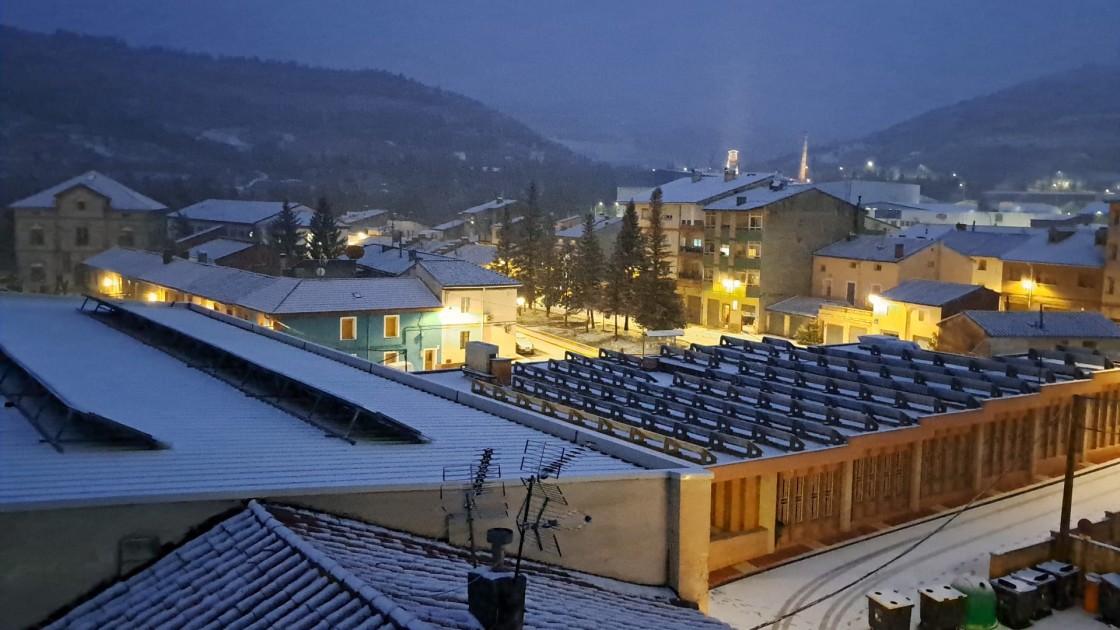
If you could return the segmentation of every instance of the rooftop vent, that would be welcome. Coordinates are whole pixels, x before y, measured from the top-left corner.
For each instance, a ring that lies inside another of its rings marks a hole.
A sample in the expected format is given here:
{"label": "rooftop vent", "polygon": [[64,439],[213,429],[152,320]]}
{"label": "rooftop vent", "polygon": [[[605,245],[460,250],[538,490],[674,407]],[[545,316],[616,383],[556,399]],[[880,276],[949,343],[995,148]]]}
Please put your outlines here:
{"label": "rooftop vent", "polygon": [[698,183],[704,178],[701,172],[695,169],[693,169],[691,173],[691,181],[694,183]]}
{"label": "rooftop vent", "polygon": [[362,294],[358,292],[352,292],[352,296],[357,299],[358,299],[362,298]]}

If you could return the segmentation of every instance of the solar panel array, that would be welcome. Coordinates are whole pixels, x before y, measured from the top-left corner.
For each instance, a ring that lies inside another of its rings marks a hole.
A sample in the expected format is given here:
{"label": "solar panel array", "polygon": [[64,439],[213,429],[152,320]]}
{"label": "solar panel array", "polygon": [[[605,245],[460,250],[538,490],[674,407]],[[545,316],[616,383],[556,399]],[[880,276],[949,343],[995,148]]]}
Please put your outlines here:
{"label": "solar panel array", "polygon": [[640,358],[604,349],[596,359],[568,352],[564,360],[514,365],[512,386],[515,391],[708,448],[721,460],[751,458],[843,445],[853,436],[916,424],[922,416],[980,407],[985,399],[1038,392],[1041,384],[1088,377],[1089,371],[1082,363],[1045,356],[985,359],[927,351],[899,344],[870,342],[861,346],[824,346],[803,348],[782,340],[764,338],[761,343],[725,336],[717,346],[692,345],[687,349],[662,345],[656,366],[661,378],[643,369]]}

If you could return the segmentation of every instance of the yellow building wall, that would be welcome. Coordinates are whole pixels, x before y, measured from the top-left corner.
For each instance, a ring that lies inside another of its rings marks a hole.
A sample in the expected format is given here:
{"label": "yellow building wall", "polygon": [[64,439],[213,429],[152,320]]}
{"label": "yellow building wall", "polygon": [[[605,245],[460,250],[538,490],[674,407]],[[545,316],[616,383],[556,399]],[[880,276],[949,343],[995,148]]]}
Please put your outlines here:
{"label": "yellow building wall", "polygon": [[918,341],[928,348],[938,331],[937,323],[942,319],[940,307],[936,307],[883,300],[881,304],[874,309],[876,329],[883,334],[893,334],[906,341]]}
{"label": "yellow building wall", "polygon": [[[1071,311],[1086,310],[1101,310],[1102,286],[1105,281],[1104,270],[1100,268],[1079,267],[1056,265],[1043,265],[1007,262],[1003,266],[1001,290],[1003,297],[1003,307],[1007,310],[1037,310],[1041,304],[1046,309]],[[1023,279],[1033,279],[1030,284],[1025,284]]]}

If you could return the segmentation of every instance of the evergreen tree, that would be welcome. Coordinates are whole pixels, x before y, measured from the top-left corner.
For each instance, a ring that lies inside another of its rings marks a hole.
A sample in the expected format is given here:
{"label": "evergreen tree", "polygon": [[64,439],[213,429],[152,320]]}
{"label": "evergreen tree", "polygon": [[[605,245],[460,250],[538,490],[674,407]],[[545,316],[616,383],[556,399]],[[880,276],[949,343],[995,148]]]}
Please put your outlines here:
{"label": "evergreen tree", "polygon": [[656,188],[651,196],[650,228],[645,243],[645,263],[636,282],[639,310],[635,318],[646,330],[657,330],[678,328],[684,326],[685,320],[683,305],[676,291],[676,281],[670,276],[671,268],[670,254],[665,242],[665,233],[662,221],[662,193],[660,188]]}
{"label": "evergreen tree", "polygon": [[569,245],[559,252],[554,247],[550,246],[543,249],[539,258],[540,270],[540,300],[546,311],[546,318],[550,316],[553,307],[565,307],[565,322],[570,302],[570,262],[573,257],[573,251]]}
{"label": "evergreen tree", "polygon": [[517,235],[508,203],[503,210],[499,240],[496,246],[494,260],[488,267],[492,270],[512,278],[518,278],[518,272],[516,267],[517,249]]}
{"label": "evergreen tree", "polygon": [[800,327],[798,329],[795,334],[795,339],[799,344],[806,345],[818,345],[823,343],[823,332],[820,324],[816,318],[808,321]]}
{"label": "evergreen tree", "polygon": [[583,233],[576,246],[571,266],[570,285],[572,310],[584,310],[587,314],[589,327],[594,327],[594,309],[600,308],[602,299],[603,259],[602,251],[594,232],[595,217],[589,211],[584,218]]}
{"label": "evergreen tree", "polygon": [[517,234],[515,264],[518,270],[518,279],[522,284],[521,295],[525,298],[526,304],[531,306],[541,294],[545,248],[552,248],[553,244],[551,235],[552,231],[547,224],[547,219],[541,214],[536,183],[532,182],[527,192],[526,211]]}
{"label": "evergreen tree", "polygon": [[285,200],[280,214],[267,226],[271,242],[270,246],[280,254],[286,256],[289,265],[293,265],[307,257],[307,246],[306,237],[299,232],[300,227],[298,215],[292,210],[289,202]]}
{"label": "evergreen tree", "polygon": [[334,216],[329,202],[325,197],[321,197],[318,202],[316,208],[309,225],[308,252],[312,259],[334,259],[339,257],[345,247],[346,242]]}
{"label": "evergreen tree", "polygon": [[635,290],[635,278],[644,266],[644,245],[635,205],[632,200],[627,205],[607,270],[607,284],[604,291],[604,308],[615,317],[615,331],[617,335],[617,316],[624,316],[624,330],[629,330],[630,318],[638,313],[638,302]]}

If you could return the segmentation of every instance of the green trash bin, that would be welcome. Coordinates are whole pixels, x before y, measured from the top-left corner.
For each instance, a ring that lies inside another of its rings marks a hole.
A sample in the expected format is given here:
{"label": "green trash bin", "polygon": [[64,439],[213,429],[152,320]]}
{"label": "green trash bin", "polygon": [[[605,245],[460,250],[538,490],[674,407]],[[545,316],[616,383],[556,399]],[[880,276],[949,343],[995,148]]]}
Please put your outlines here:
{"label": "green trash bin", "polygon": [[991,630],[997,627],[998,623],[996,614],[997,606],[995,594],[989,582],[975,576],[963,576],[951,583],[951,587],[966,595],[966,606],[965,623],[961,627],[965,630]]}

